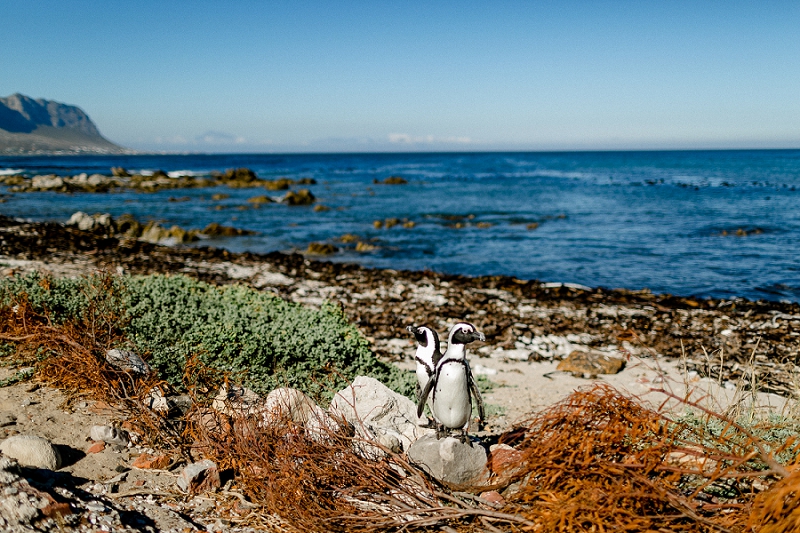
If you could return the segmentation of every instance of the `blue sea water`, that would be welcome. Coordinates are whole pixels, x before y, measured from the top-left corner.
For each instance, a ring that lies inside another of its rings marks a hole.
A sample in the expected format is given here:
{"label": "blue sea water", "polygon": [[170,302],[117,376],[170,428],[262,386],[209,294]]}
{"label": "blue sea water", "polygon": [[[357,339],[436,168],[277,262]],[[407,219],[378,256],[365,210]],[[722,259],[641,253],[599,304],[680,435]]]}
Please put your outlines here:
{"label": "blue sea water", "polygon": [[[235,251],[264,252],[302,250],[312,241],[335,242],[342,234],[353,233],[379,247],[365,254],[344,246],[332,259],[383,268],[429,270],[466,275],[508,275],[551,282],[570,282],[595,287],[642,289],[687,296],[800,301],[800,150],[757,150],[749,151],[710,151],[408,154],[48,156],[0,157],[0,173],[48,174],[107,173],[113,165],[132,170],[203,174],[234,167],[251,167],[261,178],[314,178],[318,183],[307,187],[330,211],[316,212],[311,208],[269,204],[253,210],[246,200],[265,191],[256,189],[181,189],[149,193],[61,194],[45,192],[9,195],[0,206],[2,214],[38,220],[66,221],[74,211],[131,213],[141,220],[155,219],[187,228],[201,228],[212,222],[258,231],[258,235],[201,242]],[[373,221],[394,217],[415,222],[415,228],[375,229]],[[408,185],[373,184],[395,174],[407,179]],[[219,202],[210,198],[221,191],[231,196]]]}

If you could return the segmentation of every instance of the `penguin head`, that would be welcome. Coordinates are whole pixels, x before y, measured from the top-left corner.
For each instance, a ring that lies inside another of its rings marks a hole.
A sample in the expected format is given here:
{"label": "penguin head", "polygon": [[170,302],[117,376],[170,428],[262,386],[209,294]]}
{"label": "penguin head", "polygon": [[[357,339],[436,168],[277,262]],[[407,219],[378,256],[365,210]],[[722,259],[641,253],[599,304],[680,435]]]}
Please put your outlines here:
{"label": "penguin head", "polygon": [[432,346],[437,352],[439,349],[439,337],[435,330],[434,330],[424,325],[419,327],[413,326],[407,326],[407,330],[413,334],[419,346],[424,347]]}
{"label": "penguin head", "polygon": [[466,345],[476,340],[485,341],[485,337],[482,333],[478,332],[473,324],[464,322],[454,324],[450,332],[448,340],[448,345],[457,344],[461,344]]}

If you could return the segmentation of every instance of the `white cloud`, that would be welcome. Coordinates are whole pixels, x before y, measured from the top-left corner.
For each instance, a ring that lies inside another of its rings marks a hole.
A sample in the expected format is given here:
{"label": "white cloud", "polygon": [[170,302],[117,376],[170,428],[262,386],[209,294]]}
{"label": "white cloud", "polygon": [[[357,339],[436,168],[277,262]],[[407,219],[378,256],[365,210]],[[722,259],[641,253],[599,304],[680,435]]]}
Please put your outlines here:
{"label": "white cloud", "polygon": [[208,144],[219,145],[242,144],[247,144],[247,140],[243,137],[222,132],[212,131],[208,131],[195,138],[195,144]]}
{"label": "white cloud", "polygon": [[431,135],[423,136],[414,136],[404,133],[390,133],[388,136],[388,141],[393,144],[404,144],[408,145],[421,144],[472,144],[473,140],[468,137],[436,137]]}

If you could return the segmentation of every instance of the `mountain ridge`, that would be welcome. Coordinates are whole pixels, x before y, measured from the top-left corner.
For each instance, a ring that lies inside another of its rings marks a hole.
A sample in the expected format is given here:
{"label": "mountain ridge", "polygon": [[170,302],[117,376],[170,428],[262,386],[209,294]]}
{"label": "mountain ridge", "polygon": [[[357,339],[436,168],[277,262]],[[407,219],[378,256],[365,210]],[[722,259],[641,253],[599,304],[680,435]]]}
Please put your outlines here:
{"label": "mountain ridge", "polygon": [[104,153],[113,154],[132,152],[115,144],[103,137],[90,117],[79,107],[41,98],[35,99],[19,93],[0,98],[0,154],[59,153]]}

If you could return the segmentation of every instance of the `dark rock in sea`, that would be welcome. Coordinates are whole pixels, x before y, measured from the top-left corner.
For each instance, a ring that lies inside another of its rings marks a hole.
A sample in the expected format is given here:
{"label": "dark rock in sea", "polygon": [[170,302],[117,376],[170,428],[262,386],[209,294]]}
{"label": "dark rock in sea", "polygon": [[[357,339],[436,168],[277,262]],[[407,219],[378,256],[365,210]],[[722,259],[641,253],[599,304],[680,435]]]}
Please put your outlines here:
{"label": "dark rock in sea", "polygon": [[302,178],[296,181],[295,184],[302,185],[313,185],[317,184],[317,182],[314,178],[310,178],[306,177],[307,178]]}
{"label": "dark rock in sea", "polygon": [[212,201],[218,201],[226,199],[230,197],[230,195],[225,193],[216,193],[211,196]]}
{"label": "dark rock in sea", "polygon": [[376,184],[397,185],[403,185],[408,183],[408,181],[400,176],[391,176],[386,178],[381,182],[376,179],[372,182]]}
{"label": "dark rock in sea", "polygon": [[264,187],[268,190],[276,191],[279,190],[288,190],[290,186],[295,183],[293,181],[287,178],[280,178],[273,180],[266,180],[264,183]]}
{"label": "dark rock in sea", "polygon": [[179,244],[193,242],[199,239],[197,230],[186,230],[176,225],[168,229],[163,227],[157,222],[150,221],[145,227],[140,237],[143,241],[161,244]]}
{"label": "dark rock in sea", "polygon": [[27,180],[24,176],[20,175],[9,175],[7,176],[0,176],[0,182],[8,186],[19,186],[25,184]]}
{"label": "dark rock in sea", "polygon": [[338,238],[339,242],[346,243],[352,243],[360,241],[360,237],[356,235],[352,234],[345,234]]}
{"label": "dark rock in sea", "polygon": [[534,230],[538,228],[539,227],[539,223],[537,222],[527,223],[526,228],[528,230]]}
{"label": "dark rock in sea", "polygon": [[111,170],[112,176],[119,177],[130,177],[131,175],[125,168],[121,167],[112,167]]}
{"label": "dark rock in sea", "polygon": [[379,248],[374,245],[361,241],[356,244],[355,250],[356,252],[365,253],[373,251]]}
{"label": "dark rock in sea", "polygon": [[254,235],[256,232],[228,226],[224,226],[217,223],[211,223],[201,231],[202,234],[215,237],[220,236],[227,237],[231,236]]}
{"label": "dark rock in sea", "polygon": [[255,172],[248,168],[238,168],[234,169],[227,169],[224,174],[219,175],[219,179],[224,182],[228,182],[251,183],[258,180],[258,178]]}
{"label": "dark rock in sea", "polygon": [[309,205],[314,203],[316,199],[312,193],[307,189],[299,189],[301,190],[287,192],[282,201],[288,205],[296,206],[301,205]]}
{"label": "dark rock in sea", "polygon": [[269,203],[273,203],[273,200],[269,197],[265,195],[261,195],[259,196],[251,197],[247,199],[247,202],[251,204],[257,205]]}
{"label": "dark rock in sea", "polygon": [[314,207],[314,211],[317,212],[325,212],[330,210],[331,208],[327,206],[320,204],[319,204]]}
{"label": "dark rock in sea", "polygon": [[330,255],[335,253],[339,250],[337,247],[331,244],[326,243],[312,242],[308,246],[305,253],[312,255]]}

